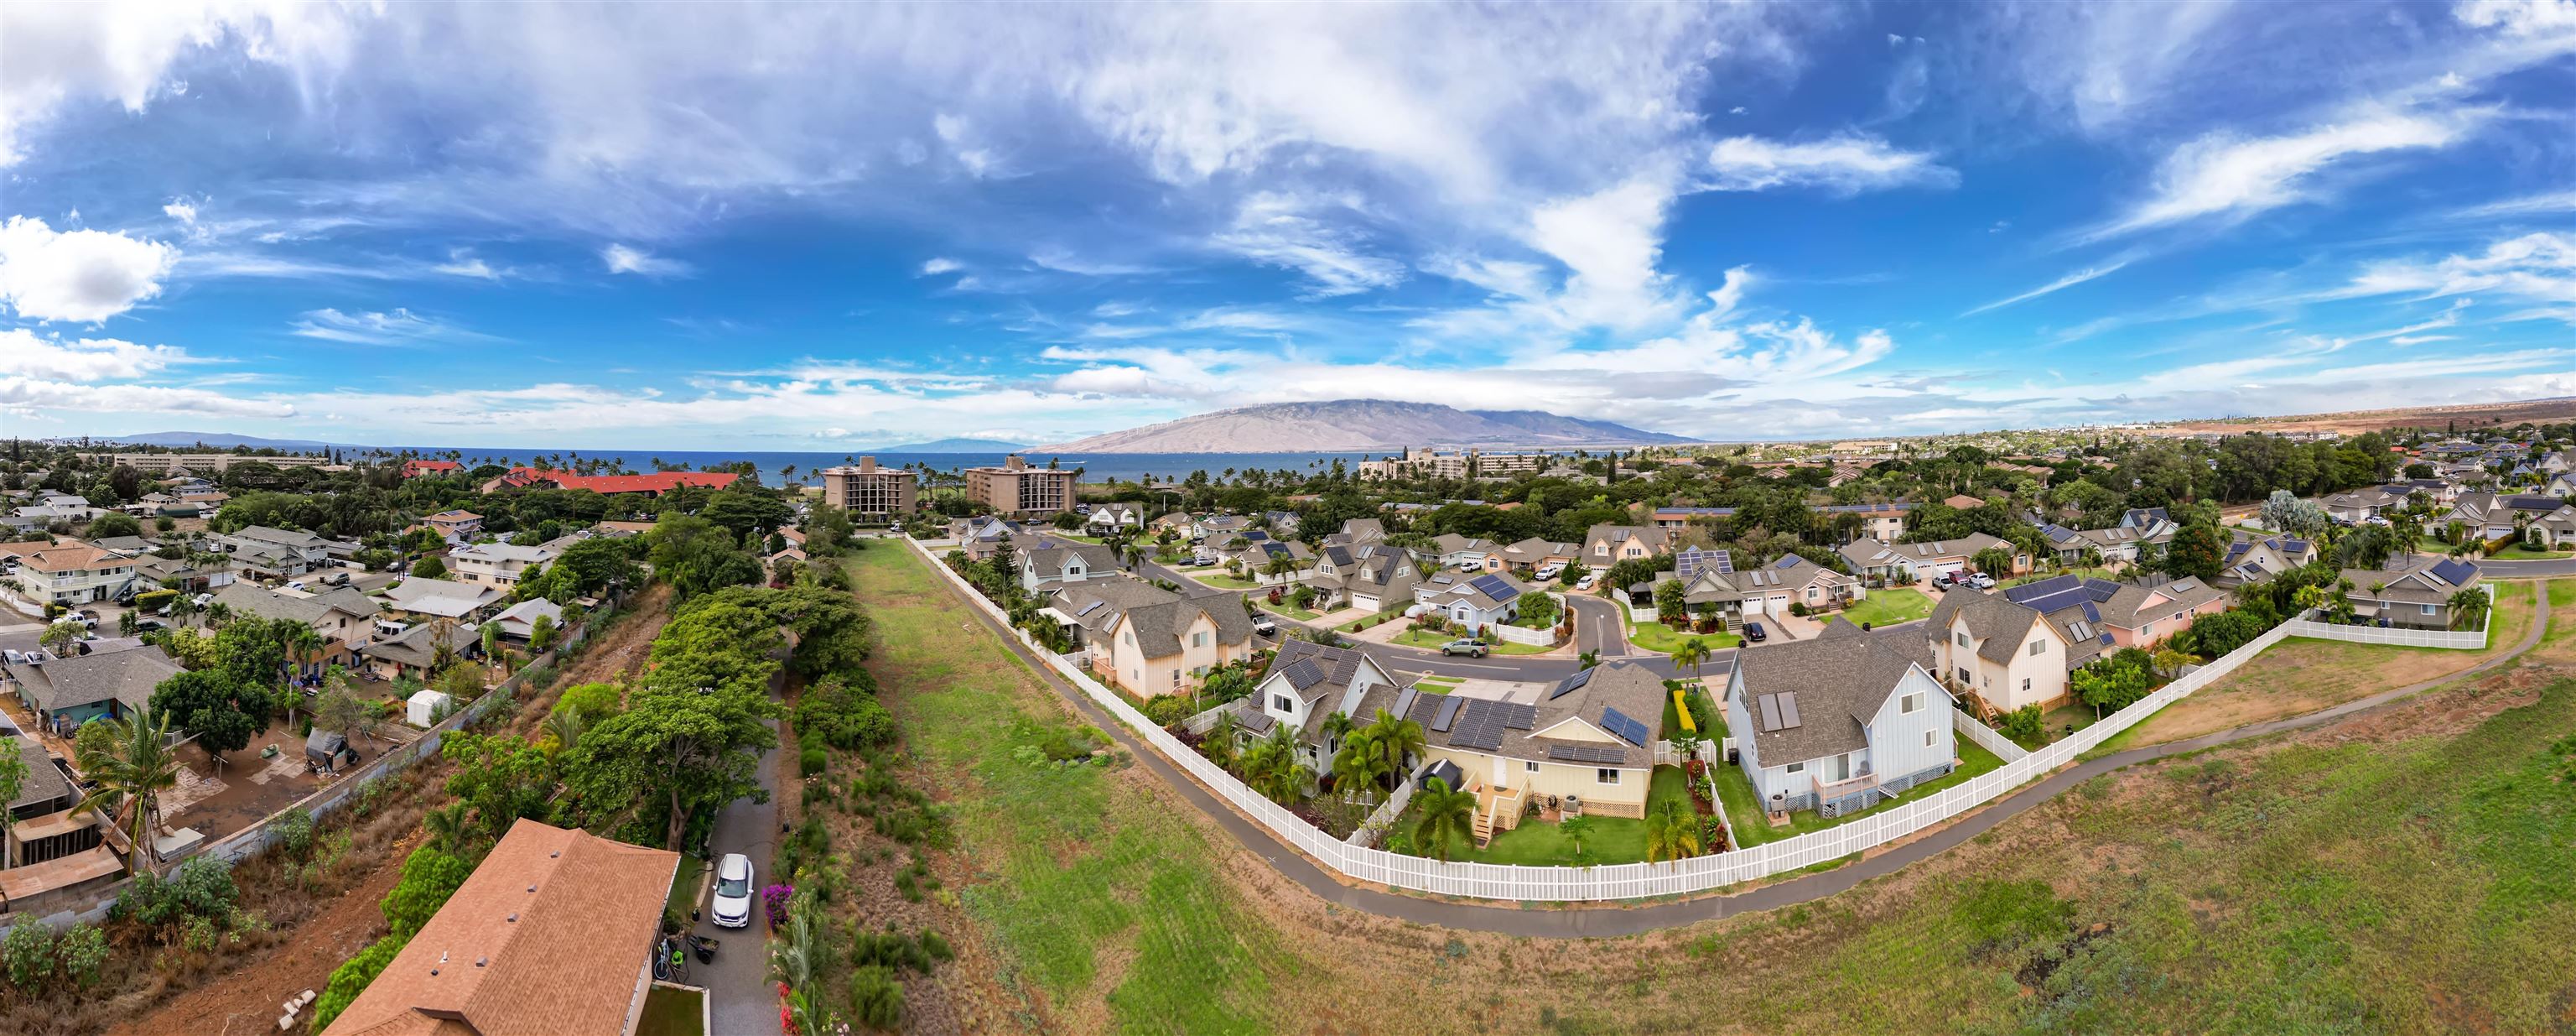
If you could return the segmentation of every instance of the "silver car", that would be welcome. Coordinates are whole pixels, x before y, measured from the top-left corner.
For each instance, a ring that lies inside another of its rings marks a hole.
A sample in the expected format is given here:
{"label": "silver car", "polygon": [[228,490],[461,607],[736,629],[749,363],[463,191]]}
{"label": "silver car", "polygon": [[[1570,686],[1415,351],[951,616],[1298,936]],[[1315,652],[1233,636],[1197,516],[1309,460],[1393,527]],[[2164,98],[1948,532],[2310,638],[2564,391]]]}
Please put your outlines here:
{"label": "silver car", "polygon": [[737,853],[725,855],[719,863],[712,905],[713,921],[718,927],[747,928],[750,923],[754,893],[752,864],[746,856]]}

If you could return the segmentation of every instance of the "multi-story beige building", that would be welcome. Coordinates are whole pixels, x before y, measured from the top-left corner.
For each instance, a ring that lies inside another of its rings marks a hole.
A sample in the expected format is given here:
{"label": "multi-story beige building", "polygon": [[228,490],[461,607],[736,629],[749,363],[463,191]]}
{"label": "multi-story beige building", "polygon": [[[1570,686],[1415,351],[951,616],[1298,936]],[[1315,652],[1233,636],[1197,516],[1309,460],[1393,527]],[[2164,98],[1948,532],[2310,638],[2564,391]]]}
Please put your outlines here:
{"label": "multi-story beige building", "polygon": [[882,467],[871,457],[860,457],[856,466],[834,466],[821,472],[826,503],[856,515],[869,515],[899,518],[912,514],[918,507],[918,480],[915,471]]}
{"label": "multi-story beige building", "polygon": [[79,457],[86,463],[96,463],[105,460],[117,465],[148,472],[182,470],[198,472],[224,472],[232,465],[256,461],[279,467],[319,467],[331,464],[329,457],[293,455],[265,456],[222,453],[80,453]]}
{"label": "multi-story beige building", "polygon": [[1486,453],[1479,450],[1443,451],[1426,448],[1407,448],[1401,458],[1361,461],[1357,472],[1363,477],[1387,478],[1428,477],[1459,479],[1468,477],[1471,467],[1476,478],[1495,477],[1544,470],[1556,457],[1546,453]]}
{"label": "multi-story beige building", "polygon": [[1002,466],[970,468],[965,471],[969,500],[986,505],[997,513],[1009,515],[1049,515],[1067,510],[1074,500],[1076,475],[1073,471],[1030,467],[1019,455],[1010,455]]}

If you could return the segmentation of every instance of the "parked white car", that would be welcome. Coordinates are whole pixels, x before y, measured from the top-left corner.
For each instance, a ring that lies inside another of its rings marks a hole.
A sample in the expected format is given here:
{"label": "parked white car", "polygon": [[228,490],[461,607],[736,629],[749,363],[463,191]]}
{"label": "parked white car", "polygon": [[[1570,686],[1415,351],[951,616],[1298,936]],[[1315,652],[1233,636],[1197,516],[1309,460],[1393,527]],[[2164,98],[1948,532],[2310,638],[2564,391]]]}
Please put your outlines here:
{"label": "parked white car", "polygon": [[719,862],[712,904],[713,922],[720,928],[747,928],[750,923],[754,893],[752,864],[746,856],[735,853],[725,855]]}
{"label": "parked white car", "polygon": [[1538,568],[1533,574],[1534,580],[1542,582],[1553,580],[1561,573],[1563,566],[1556,564],[1550,564]]}
{"label": "parked white car", "polygon": [[1585,575],[1576,585],[1577,591],[1591,591],[1597,583],[1599,577],[1595,575]]}

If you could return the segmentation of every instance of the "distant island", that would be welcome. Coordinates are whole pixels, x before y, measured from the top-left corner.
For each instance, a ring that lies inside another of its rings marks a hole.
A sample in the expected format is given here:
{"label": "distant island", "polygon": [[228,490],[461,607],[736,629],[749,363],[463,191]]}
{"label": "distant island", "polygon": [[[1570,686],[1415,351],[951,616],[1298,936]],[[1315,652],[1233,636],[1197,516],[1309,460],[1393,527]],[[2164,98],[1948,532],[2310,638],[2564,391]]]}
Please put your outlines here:
{"label": "distant island", "polygon": [[961,454],[1006,453],[1021,451],[1025,448],[1023,444],[990,439],[951,437],[915,443],[893,444],[879,446],[864,452],[895,454],[920,453],[957,453]]}
{"label": "distant island", "polygon": [[159,432],[106,437],[106,441],[137,445],[184,449],[202,445],[209,449],[228,450],[238,446],[251,449],[268,448],[283,450],[317,450],[355,445],[350,444],[298,439],[273,439],[218,432],[184,431]]}
{"label": "distant island", "polygon": [[1539,411],[1469,411],[1443,405],[1366,399],[1268,404],[1220,411],[1031,449],[1050,453],[1188,453],[1339,452],[1401,449],[1410,446],[1572,448],[1675,444],[1695,441],[1686,437],[1648,431],[1605,421],[1571,418]]}

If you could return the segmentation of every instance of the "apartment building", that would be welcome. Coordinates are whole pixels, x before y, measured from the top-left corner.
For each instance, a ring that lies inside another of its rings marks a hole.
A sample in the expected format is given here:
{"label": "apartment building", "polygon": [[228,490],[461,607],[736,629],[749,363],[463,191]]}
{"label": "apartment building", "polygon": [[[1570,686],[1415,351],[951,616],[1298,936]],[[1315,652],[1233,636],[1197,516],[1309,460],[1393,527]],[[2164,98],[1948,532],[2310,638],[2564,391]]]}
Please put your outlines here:
{"label": "apartment building", "polygon": [[986,505],[997,513],[1012,515],[1049,515],[1067,510],[1074,499],[1076,475],[1073,471],[1032,467],[1019,455],[1010,455],[1002,466],[969,468],[965,472],[969,500]]}
{"label": "apartment building", "polygon": [[163,471],[224,472],[232,465],[247,462],[259,462],[278,467],[317,467],[330,464],[332,460],[323,456],[263,456],[222,453],[80,453],[79,457],[86,463],[95,464],[102,460],[141,471]]}
{"label": "apartment building", "polygon": [[1548,453],[1487,453],[1480,450],[1448,451],[1408,447],[1398,459],[1361,461],[1357,472],[1363,477],[1389,478],[1404,477],[1434,477],[1456,479],[1469,477],[1471,469],[1475,477],[1489,477],[1541,471],[1555,458]]}
{"label": "apartment building", "polygon": [[448,562],[458,581],[470,584],[500,587],[514,586],[527,572],[539,570],[554,560],[559,552],[546,546],[522,546],[501,542],[466,545],[451,551]]}
{"label": "apartment building", "polygon": [[38,602],[69,605],[109,600],[134,583],[137,561],[112,551],[70,540],[52,544],[33,542],[6,545],[0,552],[16,562],[12,573],[30,598]]}
{"label": "apartment building", "polygon": [[898,518],[912,514],[918,506],[918,480],[915,471],[882,467],[871,457],[860,457],[856,466],[835,466],[821,472],[825,503],[858,515]]}

